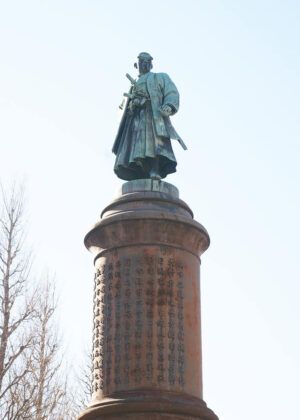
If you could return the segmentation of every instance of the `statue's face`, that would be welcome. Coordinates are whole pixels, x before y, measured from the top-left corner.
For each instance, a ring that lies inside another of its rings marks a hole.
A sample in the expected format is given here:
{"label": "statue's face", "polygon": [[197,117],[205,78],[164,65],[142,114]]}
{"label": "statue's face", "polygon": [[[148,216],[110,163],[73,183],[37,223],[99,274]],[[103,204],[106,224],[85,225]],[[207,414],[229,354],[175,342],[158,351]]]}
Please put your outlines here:
{"label": "statue's face", "polygon": [[151,70],[152,64],[151,65],[151,60],[143,59],[144,58],[139,58],[138,63],[139,73],[141,74],[145,74],[147,73]]}

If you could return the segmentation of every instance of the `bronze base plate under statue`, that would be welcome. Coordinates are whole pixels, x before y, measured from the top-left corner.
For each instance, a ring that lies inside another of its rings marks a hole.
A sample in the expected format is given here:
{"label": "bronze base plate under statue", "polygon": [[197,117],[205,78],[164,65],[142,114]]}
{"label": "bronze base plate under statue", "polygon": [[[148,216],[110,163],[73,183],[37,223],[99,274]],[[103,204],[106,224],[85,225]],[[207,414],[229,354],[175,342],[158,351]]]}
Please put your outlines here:
{"label": "bronze base plate under statue", "polygon": [[208,408],[202,398],[202,369],[200,303],[200,256],[209,247],[209,236],[204,227],[195,221],[191,210],[179,197],[177,188],[165,182],[146,179],[127,182],[122,186],[120,196],[103,210],[100,222],[86,235],[85,244],[95,257],[94,322],[93,353],[93,398],[89,407],[79,416],[79,420],[116,419],[128,418],[138,420],[181,419],[218,420],[217,416]]}

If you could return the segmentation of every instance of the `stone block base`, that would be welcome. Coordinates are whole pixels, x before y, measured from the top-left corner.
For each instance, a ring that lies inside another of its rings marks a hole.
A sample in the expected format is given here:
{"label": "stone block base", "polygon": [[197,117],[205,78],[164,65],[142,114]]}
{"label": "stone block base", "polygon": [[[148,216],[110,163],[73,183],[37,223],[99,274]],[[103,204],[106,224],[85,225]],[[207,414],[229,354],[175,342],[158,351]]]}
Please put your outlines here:
{"label": "stone block base", "polygon": [[176,187],[162,181],[138,180],[124,184],[118,197],[103,210],[100,220],[85,237],[85,245],[93,253],[95,266],[94,289],[93,380],[93,395],[91,405],[80,415],[79,420],[125,419],[140,420],[180,419],[217,420],[217,416],[208,408],[202,398],[202,373],[200,295],[200,257],[209,245],[209,236],[205,228],[193,219],[193,213],[186,203],[181,200]]}

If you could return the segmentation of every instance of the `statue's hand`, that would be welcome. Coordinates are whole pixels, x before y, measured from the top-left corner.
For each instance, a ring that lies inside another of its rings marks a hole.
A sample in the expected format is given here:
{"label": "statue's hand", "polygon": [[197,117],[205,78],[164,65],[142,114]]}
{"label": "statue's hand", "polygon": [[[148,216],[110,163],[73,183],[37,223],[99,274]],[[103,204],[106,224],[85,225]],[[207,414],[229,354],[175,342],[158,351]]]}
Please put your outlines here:
{"label": "statue's hand", "polygon": [[161,114],[166,117],[170,116],[171,114],[172,116],[173,111],[172,107],[168,105],[163,105],[160,110]]}
{"label": "statue's hand", "polygon": [[132,99],[129,103],[129,108],[132,113],[139,105],[139,100],[136,98]]}

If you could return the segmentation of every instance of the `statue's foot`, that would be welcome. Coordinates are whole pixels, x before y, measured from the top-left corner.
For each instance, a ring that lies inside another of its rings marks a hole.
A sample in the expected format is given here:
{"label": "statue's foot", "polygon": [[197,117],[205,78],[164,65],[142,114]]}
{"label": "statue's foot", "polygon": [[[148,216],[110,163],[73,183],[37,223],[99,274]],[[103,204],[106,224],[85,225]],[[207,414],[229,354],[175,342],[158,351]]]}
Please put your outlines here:
{"label": "statue's foot", "polygon": [[161,176],[154,170],[151,170],[150,173],[150,178],[153,180],[161,180]]}

